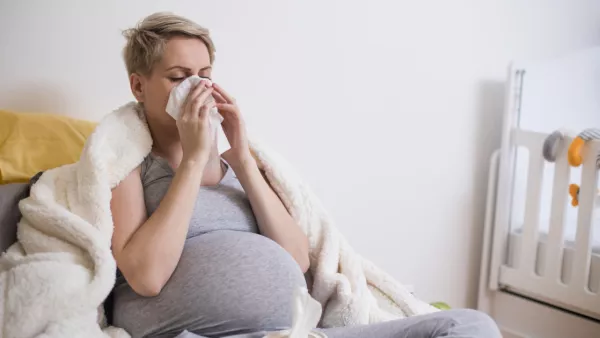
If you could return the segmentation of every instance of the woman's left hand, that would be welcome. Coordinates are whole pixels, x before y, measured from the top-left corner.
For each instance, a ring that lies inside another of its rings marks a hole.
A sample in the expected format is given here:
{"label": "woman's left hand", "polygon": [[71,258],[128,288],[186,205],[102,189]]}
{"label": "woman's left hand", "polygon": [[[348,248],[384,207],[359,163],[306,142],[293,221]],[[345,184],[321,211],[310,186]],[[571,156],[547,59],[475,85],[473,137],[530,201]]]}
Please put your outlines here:
{"label": "woman's left hand", "polygon": [[303,273],[307,271],[310,265],[308,238],[289,213],[265,177],[261,174],[256,161],[251,155],[244,122],[238,107],[233,98],[218,85],[213,83],[213,96],[217,102],[216,106],[219,112],[223,117],[222,127],[231,147],[222,156],[232,167],[237,177],[248,197],[261,234],[275,241],[293,257],[301,268]]}
{"label": "woman's left hand", "polygon": [[219,112],[223,117],[222,127],[225,135],[230,145],[230,149],[223,154],[224,159],[231,164],[242,164],[253,160],[250,151],[244,122],[234,98],[230,95],[221,87],[217,84],[213,83],[213,96],[216,102],[216,106]]}

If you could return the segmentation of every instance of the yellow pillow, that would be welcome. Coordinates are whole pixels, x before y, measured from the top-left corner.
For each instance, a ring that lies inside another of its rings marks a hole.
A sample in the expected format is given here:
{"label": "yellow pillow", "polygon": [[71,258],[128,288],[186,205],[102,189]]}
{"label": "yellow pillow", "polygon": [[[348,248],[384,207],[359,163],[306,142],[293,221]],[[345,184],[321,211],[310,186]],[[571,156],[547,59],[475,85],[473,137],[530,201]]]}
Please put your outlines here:
{"label": "yellow pillow", "polygon": [[86,139],[94,130],[96,123],[71,118],[57,115],[41,113],[19,113],[0,110],[0,184],[19,182],[26,182],[34,175],[39,172],[66,164],[73,163],[78,160]]}

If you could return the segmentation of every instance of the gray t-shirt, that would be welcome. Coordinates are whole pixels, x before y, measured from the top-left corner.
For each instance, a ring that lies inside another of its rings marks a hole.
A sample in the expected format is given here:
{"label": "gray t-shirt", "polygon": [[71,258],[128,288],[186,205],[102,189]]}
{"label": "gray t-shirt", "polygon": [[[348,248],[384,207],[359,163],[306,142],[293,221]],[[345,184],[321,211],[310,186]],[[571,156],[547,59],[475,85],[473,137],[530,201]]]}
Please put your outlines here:
{"label": "gray t-shirt", "polygon": [[[119,274],[114,292],[114,325],[125,328],[133,337],[173,337],[185,330],[205,336],[222,336],[268,330],[279,330],[289,328],[292,320],[292,293],[297,286],[305,286],[305,279],[299,267],[292,257],[275,242],[259,234],[257,223],[246,195],[232,169],[228,167],[219,185],[201,188],[197,198],[181,258],[173,274],[158,296],[149,298],[138,295],[132,290],[123,276]],[[156,210],[171,183],[174,172],[165,160],[150,154],[141,165],[141,177],[148,217]]]}

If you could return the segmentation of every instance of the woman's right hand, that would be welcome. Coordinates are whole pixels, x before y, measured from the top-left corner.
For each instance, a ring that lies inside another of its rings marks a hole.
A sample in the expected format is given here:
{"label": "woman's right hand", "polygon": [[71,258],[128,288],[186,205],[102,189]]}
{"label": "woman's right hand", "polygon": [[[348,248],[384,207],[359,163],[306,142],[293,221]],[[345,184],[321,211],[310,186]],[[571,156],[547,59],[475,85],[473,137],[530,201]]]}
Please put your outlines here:
{"label": "woman's right hand", "polygon": [[212,93],[213,89],[206,81],[201,81],[196,87],[191,90],[183,106],[183,111],[180,117],[176,122],[180,137],[183,153],[183,161],[196,163],[203,166],[208,161],[212,146],[214,141],[211,138],[209,118],[209,112],[215,105],[215,100],[208,100]]}
{"label": "woman's right hand", "polygon": [[143,187],[140,175],[141,171],[140,167],[130,173],[112,192],[111,207],[114,225],[112,241],[113,254],[119,268],[134,291],[143,296],[152,297],[158,295],[173,273],[180,259],[184,246],[205,166],[209,158],[214,142],[211,138],[208,115],[214,104],[214,100],[207,100],[212,93],[212,88],[205,83],[201,83],[191,90],[182,107],[182,113],[176,122],[183,151],[183,159],[158,207],[152,214],[148,215],[144,202]]}

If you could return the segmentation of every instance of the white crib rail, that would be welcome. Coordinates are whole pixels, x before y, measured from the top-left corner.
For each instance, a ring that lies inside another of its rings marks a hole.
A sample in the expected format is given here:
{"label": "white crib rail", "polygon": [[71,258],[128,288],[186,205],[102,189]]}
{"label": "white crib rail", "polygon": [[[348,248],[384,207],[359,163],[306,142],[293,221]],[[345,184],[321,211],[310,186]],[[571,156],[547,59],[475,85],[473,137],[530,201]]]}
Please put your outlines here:
{"label": "white crib rail", "polygon": [[[541,195],[544,167],[544,159],[542,155],[542,149],[544,140],[542,137],[541,141],[537,138],[538,134],[534,135],[517,132],[514,136],[514,140],[517,145],[528,144],[529,155],[525,212],[524,223],[532,226],[523,227],[522,231],[521,248],[521,254],[516,263],[519,270],[522,274],[526,274],[535,270],[540,212]],[[527,142],[533,137],[533,142]]]}
{"label": "white crib rail", "polygon": [[[556,161],[552,192],[565,192],[563,193],[553,193],[551,204],[550,224],[548,236],[548,247],[546,265],[544,269],[545,281],[548,285],[553,285],[557,283],[561,283],[563,254],[564,232],[564,226],[566,213],[565,206],[568,202],[569,197],[568,192],[569,187],[570,167],[567,159],[568,148],[565,145],[558,150],[557,159],[564,159]],[[572,140],[568,137],[565,141],[570,143]]]}
{"label": "white crib rail", "polygon": [[[568,190],[570,177],[570,169],[567,159],[567,147],[571,142],[571,138],[566,138],[555,164],[553,183],[550,221],[548,238],[546,244],[546,260],[540,276],[535,271],[537,255],[543,175],[545,163],[542,154],[542,146],[547,134],[514,129],[511,138],[515,146],[528,148],[529,152],[525,212],[520,247],[516,250],[519,254],[513,266],[508,266],[505,262],[500,266],[499,277],[500,286],[589,316],[600,319],[600,294],[591,292],[589,286],[590,259],[592,240],[592,226],[597,192],[598,174],[596,157],[600,150],[600,141],[587,142],[582,153],[584,159],[583,163],[579,197],[579,206],[574,258],[570,278],[566,285],[562,280],[563,249],[564,243],[563,234],[567,204],[569,196]],[[494,255],[500,255],[504,261],[504,250],[494,250]],[[508,223],[495,225],[508,227]],[[506,237],[502,245],[507,247]]]}

